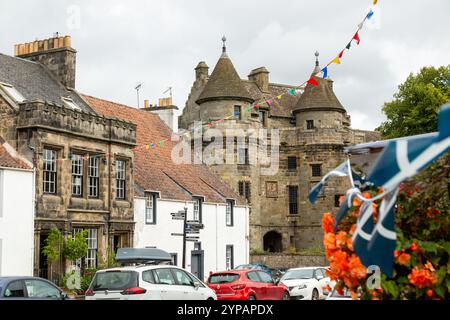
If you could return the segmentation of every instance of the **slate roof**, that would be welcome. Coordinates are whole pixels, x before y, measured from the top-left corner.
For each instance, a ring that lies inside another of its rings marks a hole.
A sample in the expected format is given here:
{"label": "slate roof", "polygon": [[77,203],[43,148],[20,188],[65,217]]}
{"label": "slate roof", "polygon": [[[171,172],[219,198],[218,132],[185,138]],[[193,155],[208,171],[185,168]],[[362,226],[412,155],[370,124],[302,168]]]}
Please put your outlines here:
{"label": "slate roof", "polygon": [[201,104],[203,102],[219,99],[228,99],[248,101],[248,102],[252,103],[253,99],[247,90],[228,56],[223,54],[218,61],[205,87],[196,102],[197,104]]}
{"label": "slate roof", "polygon": [[13,147],[6,143],[2,137],[0,137],[0,167],[12,168],[25,169],[32,169],[33,167],[31,163],[27,160],[20,156],[13,148]]}
{"label": "slate roof", "polygon": [[344,108],[334,93],[332,86],[332,80],[326,79],[319,77],[314,76],[314,78],[319,84],[316,86],[309,84],[305,87],[305,90],[295,106],[294,110],[303,110],[319,108],[333,108],[341,111],[346,112]]}
{"label": "slate roof", "polygon": [[[177,142],[171,140],[173,132],[156,114],[124,105],[100,99],[90,96],[83,96],[96,112],[103,115],[133,122],[137,125],[137,144],[142,145],[154,143],[156,148],[147,151],[145,147],[135,150],[135,181],[140,190],[159,191],[162,198],[186,201],[192,200],[192,196],[204,196],[206,202],[219,203],[225,203],[227,199],[235,199],[237,205],[244,205],[247,201],[236,193],[217,175],[213,174],[206,165],[182,164],[174,164],[171,158],[171,152]],[[163,146],[158,145],[161,140],[166,140]]]}
{"label": "slate roof", "polygon": [[49,70],[39,63],[20,58],[5,55],[0,53],[0,81],[14,86],[17,91],[29,101],[33,101],[40,100],[46,102],[51,102],[61,106],[65,106],[61,98],[64,97],[70,97],[84,112],[94,112],[89,106],[76,92],[68,90],[53,76]]}

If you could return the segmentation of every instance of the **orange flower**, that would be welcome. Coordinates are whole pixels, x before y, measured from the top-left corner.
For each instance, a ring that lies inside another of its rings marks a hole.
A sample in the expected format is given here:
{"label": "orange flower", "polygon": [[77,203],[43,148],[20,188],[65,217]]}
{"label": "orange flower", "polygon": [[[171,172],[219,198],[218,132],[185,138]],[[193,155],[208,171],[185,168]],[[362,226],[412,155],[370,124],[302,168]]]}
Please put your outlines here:
{"label": "orange flower", "polygon": [[427,261],[426,265],[425,263],[425,268],[433,272],[435,271],[435,270],[431,262],[429,261]]}
{"label": "orange flower", "polygon": [[397,260],[400,265],[404,265],[406,266],[410,260],[411,256],[411,255],[407,253],[404,253],[400,254],[397,258]]}
{"label": "orange flower", "polygon": [[436,283],[437,282],[437,278],[436,274],[426,269],[420,269],[416,266],[408,276],[409,281],[413,284],[420,288],[423,288],[430,287]]}
{"label": "orange flower", "polygon": [[362,195],[364,198],[369,199],[371,198],[371,194],[368,192],[363,192]]}
{"label": "orange flower", "polygon": [[355,255],[352,255],[349,260],[350,276],[359,280],[361,279],[365,279],[367,275],[367,271],[365,267],[361,262],[359,258]]}
{"label": "orange flower", "polygon": [[333,232],[334,228],[335,221],[333,215],[330,213],[326,213],[323,215],[322,222],[322,227],[325,233],[328,233]]}
{"label": "orange flower", "polygon": [[428,297],[432,297],[434,293],[432,289],[429,289],[429,291],[428,289],[426,293]]}
{"label": "orange flower", "polygon": [[419,245],[414,242],[413,242],[410,247],[411,250],[413,251],[417,251],[419,249]]}
{"label": "orange flower", "polygon": [[329,250],[333,250],[336,249],[336,237],[334,233],[326,233],[324,237],[324,247]]}
{"label": "orange flower", "polygon": [[353,202],[353,206],[358,207],[362,204],[361,203],[360,199],[356,196],[355,198],[354,196]]}
{"label": "orange flower", "polygon": [[401,251],[395,250],[394,253],[394,257],[397,258],[401,253]]}
{"label": "orange flower", "polygon": [[336,236],[336,244],[337,246],[342,247],[346,245],[347,241],[347,233],[343,231],[340,231]]}

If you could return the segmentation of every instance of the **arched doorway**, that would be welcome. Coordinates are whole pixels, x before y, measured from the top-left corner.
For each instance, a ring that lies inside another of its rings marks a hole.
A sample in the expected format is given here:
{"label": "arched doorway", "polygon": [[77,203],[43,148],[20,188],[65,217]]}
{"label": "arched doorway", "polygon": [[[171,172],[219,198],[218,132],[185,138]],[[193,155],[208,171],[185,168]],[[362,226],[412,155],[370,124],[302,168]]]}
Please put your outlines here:
{"label": "arched doorway", "polygon": [[275,231],[270,231],[265,234],[263,238],[264,246],[264,250],[270,252],[282,252],[282,235],[279,233]]}

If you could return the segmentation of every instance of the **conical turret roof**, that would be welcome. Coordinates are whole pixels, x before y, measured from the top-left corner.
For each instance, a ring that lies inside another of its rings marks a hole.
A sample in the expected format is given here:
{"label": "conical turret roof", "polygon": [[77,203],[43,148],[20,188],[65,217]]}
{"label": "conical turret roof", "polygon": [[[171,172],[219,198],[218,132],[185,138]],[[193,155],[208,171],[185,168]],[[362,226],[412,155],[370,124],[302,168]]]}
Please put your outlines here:
{"label": "conical turret roof", "polygon": [[223,52],[214,69],[205,87],[196,102],[198,104],[208,101],[219,100],[239,100],[246,101],[250,103],[254,101],[245,87],[243,82],[239,76],[226,52],[226,49],[224,45]]}

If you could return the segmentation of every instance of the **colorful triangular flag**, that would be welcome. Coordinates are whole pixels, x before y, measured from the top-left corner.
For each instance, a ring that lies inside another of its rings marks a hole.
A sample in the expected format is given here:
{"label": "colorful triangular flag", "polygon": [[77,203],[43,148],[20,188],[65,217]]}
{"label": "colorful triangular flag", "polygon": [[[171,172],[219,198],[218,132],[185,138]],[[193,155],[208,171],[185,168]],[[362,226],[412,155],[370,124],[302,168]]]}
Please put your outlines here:
{"label": "colorful triangular flag", "polygon": [[280,95],[276,97],[278,98],[276,99],[281,100],[282,99],[282,95]]}
{"label": "colorful triangular flag", "polygon": [[309,84],[314,85],[312,86],[317,86],[318,84],[318,82],[312,77],[306,82]]}
{"label": "colorful triangular flag", "polygon": [[332,60],[332,63],[339,64],[341,64],[341,62],[339,58],[340,57],[336,57],[336,58]]}
{"label": "colorful triangular flag", "polygon": [[374,13],[371,9],[367,15],[367,19],[371,19],[372,15],[373,16]]}
{"label": "colorful triangular flag", "polygon": [[295,95],[296,91],[295,89],[290,89],[289,92],[291,95]]}
{"label": "colorful triangular flag", "polygon": [[360,40],[358,32],[356,32],[353,38],[353,40],[357,40],[356,41],[359,46]]}
{"label": "colorful triangular flag", "polygon": [[324,79],[328,77],[328,71],[327,67],[325,67],[321,70],[323,73],[323,77]]}
{"label": "colorful triangular flag", "polygon": [[339,54],[338,57],[341,58],[342,58],[344,51],[343,49]]}
{"label": "colorful triangular flag", "polygon": [[350,41],[346,47],[347,50],[350,50],[351,46],[351,42]]}

